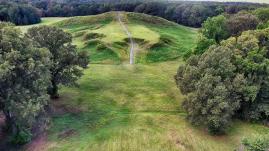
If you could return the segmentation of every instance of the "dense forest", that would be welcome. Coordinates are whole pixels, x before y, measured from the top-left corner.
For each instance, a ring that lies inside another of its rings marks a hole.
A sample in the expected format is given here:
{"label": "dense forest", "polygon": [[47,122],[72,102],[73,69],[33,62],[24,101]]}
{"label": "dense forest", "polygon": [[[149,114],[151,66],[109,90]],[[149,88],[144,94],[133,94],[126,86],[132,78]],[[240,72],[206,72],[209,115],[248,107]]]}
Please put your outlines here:
{"label": "dense forest", "polygon": [[[39,22],[38,14],[39,12],[40,17],[79,16],[89,15],[93,15],[111,11],[122,11],[143,13],[156,16],[162,17],[168,20],[173,21],[180,24],[193,27],[201,27],[201,24],[209,17],[215,16],[224,13],[230,14],[234,14],[242,10],[253,10],[260,7],[264,7],[265,5],[258,4],[242,3],[229,3],[195,2],[169,2],[143,1],[114,1],[104,0],[104,2],[98,1],[54,1],[40,0],[36,1],[32,0],[33,1],[21,1],[19,2],[25,4],[19,7],[13,3],[2,3],[1,16],[1,21],[10,21],[16,24],[31,24]],[[10,7],[10,9],[6,9],[6,5]],[[33,8],[34,6],[37,10]]]}
{"label": "dense forest", "polygon": [[0,20],[2,21],[6,21],[11,22],[17,25],[25,25],[38,23],[41,21],[40,14],[37,8],[34,7],[28,4],[25,4],[19,5],[15,3],[3,2],[1,2],[0,5]]}

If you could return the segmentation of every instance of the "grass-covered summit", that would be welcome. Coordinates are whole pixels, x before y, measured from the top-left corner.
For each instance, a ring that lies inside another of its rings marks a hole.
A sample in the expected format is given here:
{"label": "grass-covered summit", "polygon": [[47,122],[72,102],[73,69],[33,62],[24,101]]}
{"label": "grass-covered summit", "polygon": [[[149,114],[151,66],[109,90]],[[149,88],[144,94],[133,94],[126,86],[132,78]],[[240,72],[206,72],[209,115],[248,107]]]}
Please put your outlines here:
{"label": "grass-covered summit", "polygon": [[[135,59],[136,63],[156,62],[172,60],[181,56],[195,45],[195,29],[193,29],[179,25],[161,18],[137,13],[121,13],[122,20],[130,32],[136,44],[135,47]],[[111,12],[93,16],[74,17],[53,24],[64,29],[72,33],[74,37],[75,44],[77,44],[80,50],[87,50],[90,52],[92,64],[93,63],[119,64],[128,61],[129,57],[129,40],[127,35],[121,26],[118,20],[118,12]]]}

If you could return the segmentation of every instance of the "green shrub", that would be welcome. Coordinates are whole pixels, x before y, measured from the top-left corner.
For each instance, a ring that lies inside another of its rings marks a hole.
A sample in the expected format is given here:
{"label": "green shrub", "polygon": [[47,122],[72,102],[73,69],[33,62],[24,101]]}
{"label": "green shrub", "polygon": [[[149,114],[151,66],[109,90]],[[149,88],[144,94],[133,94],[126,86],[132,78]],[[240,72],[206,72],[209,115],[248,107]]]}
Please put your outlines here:
{"label": "green shrub", "polygon": [[14,145],[15,144],[21,145],[26,143],[30,141],[32,137],[32,135],[30,131],[28,130],[20,130],[16,135],[12,136],[11,141]]}
{"label": "green shrub", "polygon": [[104,44],[102,43],[98,43],[100,44],[97,44],[96,49],[99,51],[106,50],[107,48],[108,47]]}
{"label": "green shrub", "polygon": [[87,33],[86,36],[85,34],[83,39],[85,40],[89,40],[93,39],[102,38],[106,36],[104,34],[96,33]]}
{"label": "green shrub", "polygon": [[256,135],[253,137],[249,138],[245,138],[242,140],[242,144],[243,144],[247,151],[268,151],[269,149],[269,134],[265,135]]}

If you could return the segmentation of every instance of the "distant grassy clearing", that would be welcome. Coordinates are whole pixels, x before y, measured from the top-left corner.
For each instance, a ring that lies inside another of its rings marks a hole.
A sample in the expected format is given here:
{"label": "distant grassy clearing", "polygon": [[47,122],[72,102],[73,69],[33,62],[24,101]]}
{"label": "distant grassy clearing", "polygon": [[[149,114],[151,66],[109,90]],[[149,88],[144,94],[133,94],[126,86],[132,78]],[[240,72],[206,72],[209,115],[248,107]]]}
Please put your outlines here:
{"label": "distant grassy clearing", "polygon": [[25,32],[30,28],[35,26],[44,25],[50,25],[57,22],[67,19],[69,18],[67,17],[46,17],[41,19],[41,23],[39,24],[30,25],[20,26],[18,27],[23,31],[21,32]]}

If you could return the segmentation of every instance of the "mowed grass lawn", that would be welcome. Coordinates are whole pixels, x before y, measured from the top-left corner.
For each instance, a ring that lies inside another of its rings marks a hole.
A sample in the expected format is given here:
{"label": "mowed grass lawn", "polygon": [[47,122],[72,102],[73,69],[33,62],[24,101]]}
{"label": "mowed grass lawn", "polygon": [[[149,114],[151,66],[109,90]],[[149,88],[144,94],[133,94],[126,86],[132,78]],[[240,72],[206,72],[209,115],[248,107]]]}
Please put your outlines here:
{"label": "mowed grass lawn", "polygon": [[[256,134],[269,133],[269,129],[261,125],[257,124],[235,121],[229,132],[226,136],[210,136],[204,129],[190,125],[186,120],[186,115],[181,106],[183,98],[175,83],[174,79],[178,66],[183,63],[182,59],[182,54],[195,46],[195,43],[197,34],[196,29],[189,28],[177,25],[158,18],[130,13],[125,15],[123,20],[126,24],[139,45],[136,54],[136,65],[130,65],[125,62],[128,57],[128,42],[125,41],[126,36],[115,18],[116,13],[110,13],[101,15],[88,17],[80,17],[51,24],[62,28],[68,32],[72,33],[74,37],[74,41],[78,46],[79,50],[86,50],[90,52],[92,62],[84,72],[84,76],[78,81],[79,87],[62,87],[60,92],[61,100],[54,101],[55,111],[48,133],[48,140],[41,150],[58,151],[232,151],[238,147],[242,138]],[[90,33],[98,33],[97,37],[92,38]]]}

